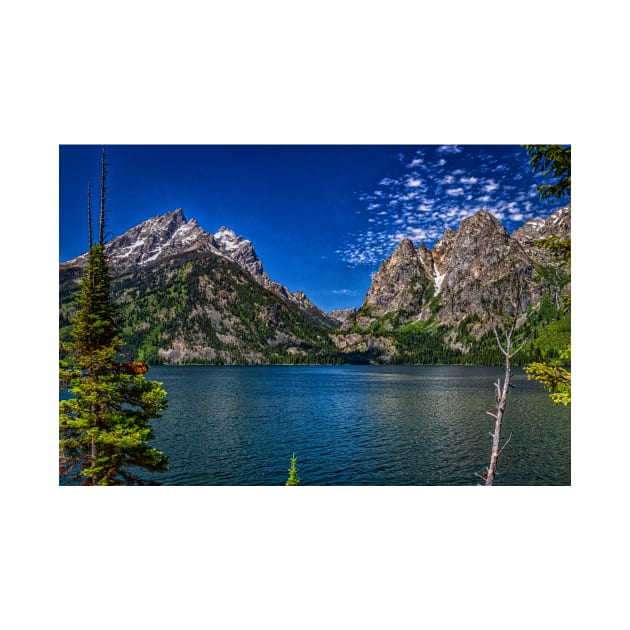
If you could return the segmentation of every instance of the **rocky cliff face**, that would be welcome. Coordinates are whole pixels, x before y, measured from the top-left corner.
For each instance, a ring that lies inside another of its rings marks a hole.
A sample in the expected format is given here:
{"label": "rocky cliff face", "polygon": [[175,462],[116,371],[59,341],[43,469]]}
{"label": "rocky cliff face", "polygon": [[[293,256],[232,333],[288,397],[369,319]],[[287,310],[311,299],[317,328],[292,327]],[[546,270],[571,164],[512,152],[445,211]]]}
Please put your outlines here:
{"label": "rocky cliff face", "polygon": [[524,250],[531,259],[538,263],[545,264],[549,262],[549,256],[541,248],[536,245],[537,240],[544,239],[553,236],[563,239],[571,236],[571,206],[567,205],[545,219],[539,219],[527,222],[522,226],[513,232],[512,238],[521,244]]}
{"label": "rocky cliff face", "polygon": [[432,266],[428,266],[426,256],[417,249],[409,239],[404,239],[388,259],[383,262],[374,276],[370,288],[365,297],[362,308],[377,317],[393,311],[400,311],[419,312],[425,290],[432,282],[433,271]]}
{"label": "rocky cliff face", "polygon": [[533,299],[535,293],[532,279],[534,266],[518,241],[512,239],[496,218],[488,212],[481,211],[463,221],[455,234],[450,237],[450,242],[440,261],[443,275],[438,291],[441,295],[441,307],[436,318],[441,322],[450,324],[455,323],[468,315],[476,315],[485,320],[493,314],[488,312],[494,301],[500,301],[506,289],[504,281],[512,274],[516,272],[525,287],[524,306]]}
{"label": "rocky cliff face", "polygon": [[513,232],[512,237],[525,247],[530,246],[535,240],[546,238],[552,236],[556,236],[560,239],[570,237],[571,231],[571,206],[567,205],[546,218],[529,221]]}
{"label": "rocky cliff face", "polygon": [[355,314],[357,309],[354,306],[349,308],[332,310],[327,313],[328,317],[331,318],[338,323],[342,324],[352,316]]}

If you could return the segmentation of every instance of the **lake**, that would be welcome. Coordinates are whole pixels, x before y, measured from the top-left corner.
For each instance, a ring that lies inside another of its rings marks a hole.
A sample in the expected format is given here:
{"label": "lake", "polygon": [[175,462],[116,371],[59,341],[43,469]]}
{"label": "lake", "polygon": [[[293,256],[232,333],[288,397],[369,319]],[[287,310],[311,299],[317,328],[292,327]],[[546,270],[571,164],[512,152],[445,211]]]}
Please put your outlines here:
{"label": "lake", "polygon": [[[455,366],[299,366],[222,367],[214,366],[154,366],[147,376],[164,384],[170,402],[162,418],[152,422],[156,438],[151,444],[170,456],[170,469],[167,473],[143,476],[165,485],[285,485],[292,452],[296,454],[301,485],[477,485],[481,481],[474,475],[488,466],[494,420],[485,411],[494,411],[494,382],[504,374],[500,367]],[[570,409],[553,405],[541,384],[528,380],[520,368],[515,369],[503,427],[503,437],[514,436],[499,460],[495,485],[570,485]]]}

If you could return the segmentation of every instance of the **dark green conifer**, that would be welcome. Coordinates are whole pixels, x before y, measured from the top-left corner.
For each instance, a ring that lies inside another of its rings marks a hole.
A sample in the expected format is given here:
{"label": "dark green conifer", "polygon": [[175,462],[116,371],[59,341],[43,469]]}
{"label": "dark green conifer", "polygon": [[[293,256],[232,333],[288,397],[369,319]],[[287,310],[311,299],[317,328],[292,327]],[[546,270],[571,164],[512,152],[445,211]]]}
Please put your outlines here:
{"label": "dark green conifer", "polygon": [[[140,362],[120,362],[117,357],[124,343],[119,334],[116,309],[111,299],[111,282],[103,242],[91,247],[87,269],[83,276],[77,302],[78,310],[73,322],[72,341],[62,345],[60,365],[60,386],[73,397],[60,402],[59,438],[60,442],[60,478],[68,482],[82,481],[86,485],[118,485],[142,482],[134,469],[144,469],[155,472],[168,470],[168,457],[147,443],[154,436],[149,421],[159,417],[166,405],[166,393],[159,382],[144,380],[149,366]],[[102,199],[99,242],[104,229],[104,199]]]}

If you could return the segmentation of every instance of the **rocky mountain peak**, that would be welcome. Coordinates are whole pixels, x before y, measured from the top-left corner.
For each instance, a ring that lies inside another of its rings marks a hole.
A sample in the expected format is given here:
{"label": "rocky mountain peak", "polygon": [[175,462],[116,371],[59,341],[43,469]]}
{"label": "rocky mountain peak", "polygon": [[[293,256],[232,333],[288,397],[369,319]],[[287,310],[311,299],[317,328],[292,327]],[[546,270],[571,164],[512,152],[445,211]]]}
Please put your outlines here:
{"label": "rocky mountain peak", "polygon": [[[252,276],[257,283],[277,294],[283,299],[294,304],[311,319],[330,327],[334,321],[310,301],[302,291],[293,294],[285,287],[270,280],[251,242],[223,225],[214,235],[200,227],[195,219],[187,220],[180,208],[146,220],[105,244],[105,249],[111,273],[115,276],[145,268],[156,267],[162,262],[176,256],[180,259],[199,258],[218,256],[228,259]],[[87,264],[88,258],[87,253],[60,264],[60,282],[80,277],[81,271]]]}
{"label": "rocky mountain peak", "polygon": [[[342,327],[348,328],[355,322],[364,330],[377,318],[397,312],[398,321],[436,318],[440,323],[455,324],[468,315],[478,314],[482,320],[487,319],[486,307],[493,300],[502,300],[501,287],[516,270],[523,281],[524,300],[537,299],[532,259],[517,238],[512,238],[494,215],[486,211],[481,211],[463,220],[456,231],[447,228],[442,239],[430,251],[423,244],[417,249],[409,239],[403,239],[391,256],[381,264],[365,297],[363,305],[352,321]],[[536,235],[548,229],[554,233],[565,228],[570,231],[570,217],[566,210],[547,219],[544,228],[536,225]],[[439,311],[430,298],[441,293]],[[434,292],[424,294],[431,284]]]}
{"label": "rocky mountain peak", "polygon": [[542,239],[554,235],[561,239],[570,236],[571,228],[571,206],[569,204],[547,217],[528,221],[522,226],[513,232],[512,237],[518,241],[524,246],[532,244],[534,240]]}
{"label": "rocky mountain peak", "polygon": [[500,298],[500,280],[506,277],[515,270],[519,270],[527,285],[527,292],[531,294],[531,282],[532,262],[518,242],[510,237],[507,231],[493,215],[486,211],[481,211],[461,221],[458,231],[445,236],[440,246],[438,269],[441,276],[439,289],[442,294],[442,308],[437,316],[443,323],[455,323],[467,315],[476,314],[486,318],[484,303],[492,297]]}
{"label": "rocky mountain peak", "polygon": [[237,236],[234,231],[224,226],[223,226],[213,235],[215,241],[224,249],[230,251],[238,249],[243,244],[249,244],[250,242],[245,240],[242,236]]}
{"label": "rocky mountain peak", "polygon": [[416,248],[412,241],[408,238],[403,238],[399,245],[395,250],[394,255],[401,255],[405,256],[410,255],[414,256],[417,252]]}
{"label": "rocky mountain peak", "polygon": [[520,243],[524,250],[532,260],[539,264],[545,265],[554,264],[554,256],[539,246],[536,241],[553,236],[563,239],[571,236],[571,207],[568,205],[558,210],[546,218],[541,218],[529,221],[513,232],[512,238]]}
{"label": "rocky mountain peak", "polygon": [[240,265],[256,278],[260,281],[265,276],[265,283],[268,281],[261,262],[256,253],[252,243],[241,236],[239,236],[232,230],[223,226],[213,235],[213,240],[218,249]]}
{"label": "rocky mountain peak", "polygon": [[371,314],[378,316],[394,310],[400,310],[419,309],[423,293],[427,286],[432,282],[430,273],[426,268],[422,257],[410,239],[404,238],[391,256],[383,262],[374,276],[369,290],[365,297],[362,309],[369,307]]}

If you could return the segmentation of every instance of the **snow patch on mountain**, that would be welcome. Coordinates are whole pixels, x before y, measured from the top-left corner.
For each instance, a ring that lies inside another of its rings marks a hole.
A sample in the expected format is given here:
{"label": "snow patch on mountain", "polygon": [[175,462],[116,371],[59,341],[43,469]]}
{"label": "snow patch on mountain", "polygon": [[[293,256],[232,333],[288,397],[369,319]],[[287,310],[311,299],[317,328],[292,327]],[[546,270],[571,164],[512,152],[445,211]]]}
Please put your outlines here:
{"label": "snow patch on mountain", "polygon": [[241,236],[237,236],[234,231],[233,231],[223,226],[214,234],[214,240],[219,244],[221,248],[229,252],[233,252],[245,246],[251,245],[250,241],[246,240]]}
{"label": "snow patch on mountain", "polygon": [[434,278],[435,290],[435,295],[439,294],[446,274],[440,274],[438,273],[436,268],[436,274]]}

